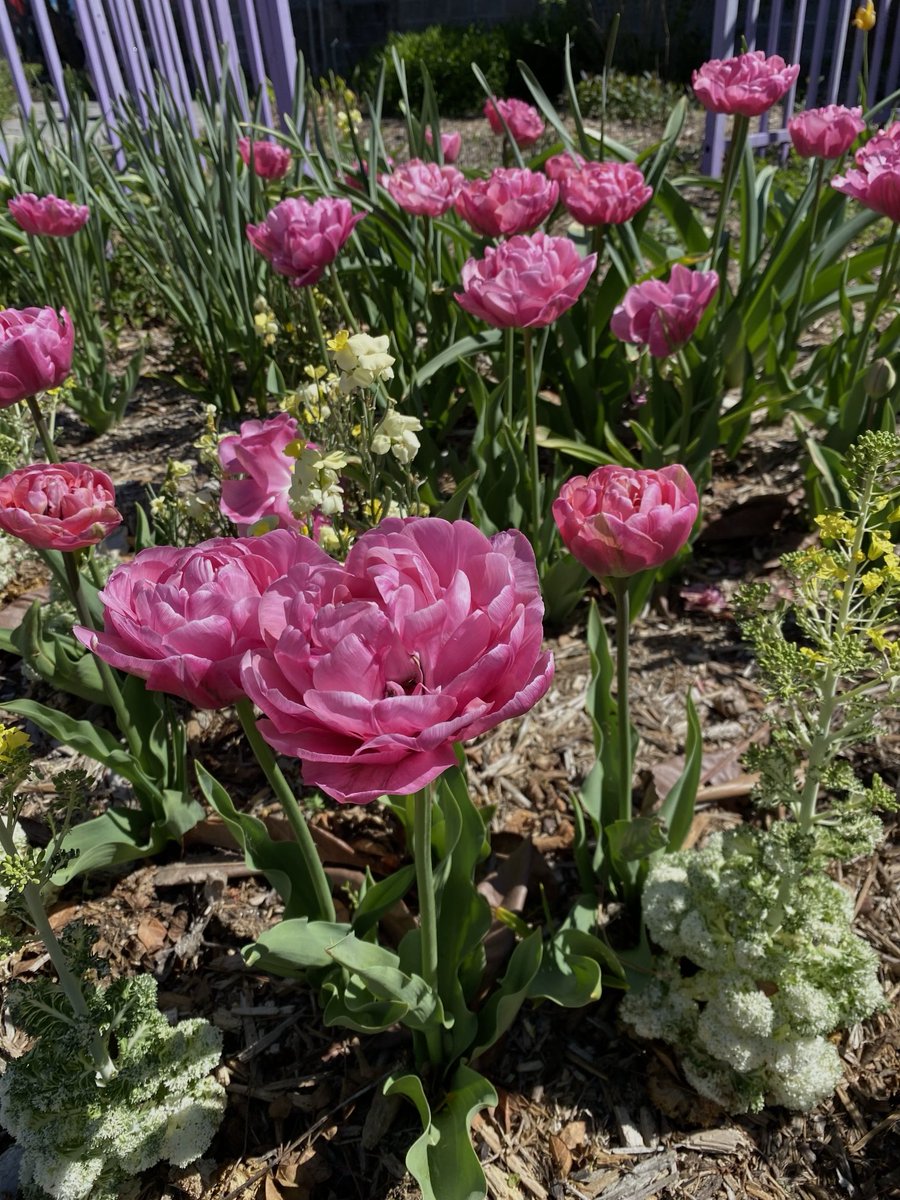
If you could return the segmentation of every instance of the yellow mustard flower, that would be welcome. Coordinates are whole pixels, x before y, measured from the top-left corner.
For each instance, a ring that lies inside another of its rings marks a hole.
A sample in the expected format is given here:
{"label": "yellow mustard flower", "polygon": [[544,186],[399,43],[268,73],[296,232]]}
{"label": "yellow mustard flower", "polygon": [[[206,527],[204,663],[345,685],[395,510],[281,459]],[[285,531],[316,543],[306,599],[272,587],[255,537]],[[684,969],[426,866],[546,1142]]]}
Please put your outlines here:
{"label": "yellow mustard flower", "polygon": [[818,516],[815,520],[821,531],[821,536],[830,540],[851,540],[855,536],[856,526],[839,512],[831,512]]}
{"label": "yellow mustard flower", "polygon": [[0,725],[0,762],[9,762],[15,753],[23,747],[30,745],[30,737],[21,730]]}

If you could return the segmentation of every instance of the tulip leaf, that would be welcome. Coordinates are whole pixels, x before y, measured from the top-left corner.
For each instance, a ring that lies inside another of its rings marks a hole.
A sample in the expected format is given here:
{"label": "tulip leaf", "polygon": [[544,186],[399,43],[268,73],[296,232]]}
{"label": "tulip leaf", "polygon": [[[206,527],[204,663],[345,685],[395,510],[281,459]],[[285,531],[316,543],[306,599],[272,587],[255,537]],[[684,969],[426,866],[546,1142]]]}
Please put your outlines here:
{"label": "tulip leaf", "polygon": [[285,906],[285,920],[282,925],[294,918],[315,918],[326,915],[320,912],[314,888],[311,884],[302,851],[295,841],[274,841],[262,820],[250,814],[240,812],[235,808],[228,791],[198,762],[195,767],[199,785],[206,800],[222,819],[242,850],[246,862],[250,867],[261,870],[280,897]]}
{"label": "tulip leaf", "polygon": [[702,734],[695,706],[689,692],[686,701],[686,709],[688,728],[685,744],[685,756],[684,767],[660,807],[659,814],[667,829],[665,850],[670,853],[679,850],[684,843],[692,822],[702,767]]}
{"label": "tulip leaf", "polygon": [[439,997],[420,976],[399,970],[399,959],[396,953],[374,943],[366,942],[350,934],[326,951],[330,958],[362,981],[375,1001],[401,1006],[405,1010],[394,1018],[410,1028],[420,1030],[430,1025],[441,1025],[442,1011]]}
{"label": "tulip leaf", "polygon": [[328,951],[352,932],[350,926],[342,923],[309,920],[305,917],[286,919],[264,931],[255,942],[244,948],[242,955],[248,966],[287,978],[305,979],[310,970],[333,968],[334,962]]}
{"label": "tulip leaf", "polygon": [[488,1080],[467,1066],[459,1066],[455,1072],[441,1104],[432,1112],[421,1081],[417,1074],[391,1078],[385,1083],[384,1094],[405,1096],[418,1110],[423,1132],[406,1154],[406,1165],[421,1189],[424,1200],[485,1200],[486,1184],[484,1173],[471,1142],[470,1130],[473,1118],[480,1110],[497,1104],[497,1094]]}
{"label": "tulip leaf", "polygon": [[494,1045],[509,1028],[529,994],[529,988],[540,966],[542,954],[542,934],[540,930],[535,930],[517,944],[509,960],[504,976],[498,983],[478,1015],[478,1030],[477,1043],[469,1055],[473,1059]]}
{"label": "tulip leaf", "polygon": [[44,605],[36,599],[25,614],[19,626],[10,634],[13,651],[21,656],[24,663],[47,682],[59,689],[91,703],[108,704],[106,693],[99,674],[94,656],[87,651],[68,633],[48,629],[44,621]]}
{"label": "tulip leaf", "polygon": [[408,864],[384,879],[370,886],[365,893],[356,907],[352,917],[353,932],[362,939],[393,906],[399,902],[415,881],[415,864]]}
{"label": "tulip leaf", "polygon": [[150,822],[146,813],[137,809],[111,808],[99,816],[71,828],[63,840],[62,850],[75,855],[52,875],[52,882],[60,887],[81,874],[158,854],[170,839],[171,833],[162,822]]}
{"label": "tulip leaf", "polygon": [[602,991],[604,962],[612,969],[617,964],[612,952],[596,937],[579,929],[563,928],[556,932],[545,944],[539,968],[529,985],[528,996],[533,999],[547,999],[560,1006],[570,1008],[581,1007],[598,999]]}

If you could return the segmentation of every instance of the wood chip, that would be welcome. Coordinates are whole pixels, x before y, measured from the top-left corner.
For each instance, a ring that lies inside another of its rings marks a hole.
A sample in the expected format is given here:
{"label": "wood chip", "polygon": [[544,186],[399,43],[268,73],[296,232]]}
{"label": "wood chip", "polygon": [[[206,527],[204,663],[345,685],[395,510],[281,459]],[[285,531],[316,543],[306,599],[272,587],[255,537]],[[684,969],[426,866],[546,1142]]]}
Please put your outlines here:
{"label": "wood chip", "polygon": [[678,1148],[705,1154],[733,1154],[748,1146],[748,1141],[744,1133],[736,1129],[723,1128],[719,1129],[701,1130],[692,1134],[686,1139],[675,1143]]}
{"label": "wood chip", "polygon": [[646,1144],[640,1131],[635,1124],[628,1110],[623,1106],[613,1104],[613,1111],[618,1128],[621,1140],[628,1149],[639,1148],[646,1148]]}

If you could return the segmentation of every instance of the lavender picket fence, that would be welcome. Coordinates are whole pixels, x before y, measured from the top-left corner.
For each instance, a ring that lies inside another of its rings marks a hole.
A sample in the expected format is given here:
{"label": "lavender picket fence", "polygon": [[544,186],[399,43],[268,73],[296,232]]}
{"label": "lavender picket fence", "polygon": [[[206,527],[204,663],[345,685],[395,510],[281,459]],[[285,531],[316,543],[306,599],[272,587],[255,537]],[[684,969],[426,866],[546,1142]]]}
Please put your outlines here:
{"label": "lavender picket fence", "polygon": [[[749,50],[762,49],[769,55],[779,52],[788,63],[802,63],[800,83],[806,82],[805,109],[839,102],[851,106],[859,102],[859,79],[864,60],[865,35],[850,25],[859,0],[792,0],[773,0],[764,6],[757,0],[716,0],[711,58],[722,59],[739,52],[742,37]],[[868,106],[873,108],[879,100],[885,102],[878,112],[878,120],[886,120],[894,103],[887,100],[897,88],[900,65],[900,0],[876,0],[877,26],[868,36]],[[727,142],[728,118],[710,113],[707,118],[702,169],[709,175],[720,175]],[[750,145],[757,147],[788,144],[787,122],[795,111],[796,86],[785,96],[780,126],[773,127],[773,111],[760,117],[758,129],[750,134]]]}
{"label": "lavender picket fence", "polygon": [[[274,127],[282,115],[294,113],[297,52],[288,0],[71,0],[70,7],[102,120],[115,144],[115,114],[118,101],[130,95],[144,118],[164,94],[183,107],[194,125],[192,97],[202,93],[210,100],[226,86],[234,89],[244,116],[249,119],[252,107],[246,81],[260,94],[260,119]],[[70,109],[63,67],[48,0],[27,0],[50,79],[64,117]],[[0,0],[0,45],[8,64],[22,114],[29,115],[32,104],[7,0]],[[157,76],[166,84],[162,91],[157,84]],[[273,103],[266,82],[271,83]]]}

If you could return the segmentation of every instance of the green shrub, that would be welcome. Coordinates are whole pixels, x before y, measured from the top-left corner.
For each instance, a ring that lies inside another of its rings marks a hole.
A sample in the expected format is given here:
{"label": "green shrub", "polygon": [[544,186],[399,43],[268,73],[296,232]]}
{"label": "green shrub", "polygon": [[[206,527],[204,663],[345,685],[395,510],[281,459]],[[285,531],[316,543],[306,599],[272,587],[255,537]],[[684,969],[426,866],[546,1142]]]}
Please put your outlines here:
{"label": "green shrub", "polygon": [[[607,73],[607,117],[637,124],[663,124],[682,91],[679,86],[662,80],[650,71],[639,75],[629,75],[614,68]],[[599,74],[583,78],[575,87],[582,115],[598,119],[602,110],[602,78]]]}
{"label": "green shrub", "polygon": [[420,31],[389,34],[386,45],[371,56],[358,69],[358,90],[373,94],[383,57],[387,60],[384,100],[385,115],[394,115],[401,99],[400,87],[390,62],[390,52],[393,48],[409,66],[408,80],[410,99],[414,106],[422,101],[422,77],[416,65],[423,64],[430,74],[442,114],[460,116],[480,111],[485,101],[483,90],[471,69],[471,64],[476,61],[496,94],[505,95],[511,64],[509,38],[503,27],[485,28],[477,26],[455,27],[434,25]]}

